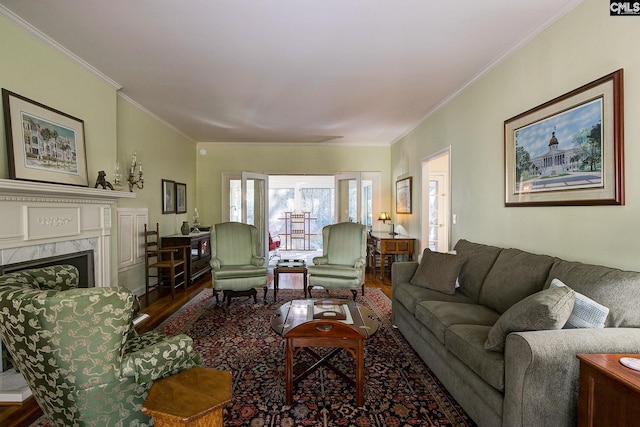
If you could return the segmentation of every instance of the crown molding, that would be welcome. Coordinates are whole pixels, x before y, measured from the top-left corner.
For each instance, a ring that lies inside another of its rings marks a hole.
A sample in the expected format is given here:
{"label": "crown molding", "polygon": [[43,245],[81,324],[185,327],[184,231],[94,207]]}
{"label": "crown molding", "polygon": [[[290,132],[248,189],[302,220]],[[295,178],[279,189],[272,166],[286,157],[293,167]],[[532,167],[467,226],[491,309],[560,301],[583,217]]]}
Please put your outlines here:
{"label": "crown molding", "polygon": [[6,17],[20,27],[33,35],[79,65],[83,67],[117,90],[121,90],[122,86],[88,63],[48,36],[4,6],[0,4],[0,14]]}

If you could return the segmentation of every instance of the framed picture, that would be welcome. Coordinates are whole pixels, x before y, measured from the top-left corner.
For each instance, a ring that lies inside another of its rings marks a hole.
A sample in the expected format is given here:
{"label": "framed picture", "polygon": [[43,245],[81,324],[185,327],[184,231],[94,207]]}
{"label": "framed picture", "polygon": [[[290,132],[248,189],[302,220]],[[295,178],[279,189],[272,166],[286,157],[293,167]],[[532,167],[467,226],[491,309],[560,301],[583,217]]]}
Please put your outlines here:
{"label": "framed picture", "polygon": [[88,187],[84,121],[4,89],[2,90],[9,172],[9,178],[14,179],[81,186]]}
{"label": "framed picture", "polygon": [[176,213],[176,186],[174,181],[162,179],[162,214]]}
{"label": "framed picture", "polygon": [[176,202],[175,200],[176,213],[187,213],[186,184],[182,183],[175,183]]}
{"label": "framed picture", "polygon": [[412,213],[412,177],[409,177],[396,181],[396,213],[403,214]]}
{"label": "framed picture", "polygon": [[600,205],[624,205],[623,110],[623,69],[614,72],[504,122],[505,154],[505,206]]}

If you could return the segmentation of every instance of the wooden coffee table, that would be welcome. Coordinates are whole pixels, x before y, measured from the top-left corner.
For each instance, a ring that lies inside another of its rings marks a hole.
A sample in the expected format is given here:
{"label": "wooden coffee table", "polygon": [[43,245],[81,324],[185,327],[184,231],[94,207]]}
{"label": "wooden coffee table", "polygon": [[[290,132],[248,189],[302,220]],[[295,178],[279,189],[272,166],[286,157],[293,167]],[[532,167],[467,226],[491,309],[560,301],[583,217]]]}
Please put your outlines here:
{"label": "wooden coffee table", "polygon": [[[364,339],[372,335],[377,331],[379,324],[372,312],[367,308],[350,300],[344,299],[306,299],[291,301],[282,305],[271,318],[271,328],[285,338],[286,405],[291,405],[293,400],[293,388],[301,381],[321,366],[326,366],[347,382],[356,387],[356,404],[362,407],[364,400]],[[356,359],[355,380],[330,363],[330,359],[345,349]],[[294,379],[293,375],[294,365],[293,357],[295,348],[302,348],[318,361]],[[328,347],[334,349],[324,357],[312,350],[313,348]]]}

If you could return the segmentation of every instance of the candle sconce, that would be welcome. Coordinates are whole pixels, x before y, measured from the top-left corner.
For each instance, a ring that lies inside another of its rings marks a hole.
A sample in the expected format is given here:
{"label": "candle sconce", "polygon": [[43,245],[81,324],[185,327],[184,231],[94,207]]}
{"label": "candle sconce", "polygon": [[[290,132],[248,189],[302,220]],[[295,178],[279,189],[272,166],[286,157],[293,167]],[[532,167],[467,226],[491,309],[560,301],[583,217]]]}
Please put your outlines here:
{"label": "candle sconce", "polygon": [[[129,173],[128,180],[130,192],[134,192],[133,191],[134,186],[140,189],[144,189],[144,179],[143,172],[142,163],[137,161],[137,154],[135,151],[131,160],[131,164],[129,169]],[[137,180],[135,172],[138,166],[138,175]]]}

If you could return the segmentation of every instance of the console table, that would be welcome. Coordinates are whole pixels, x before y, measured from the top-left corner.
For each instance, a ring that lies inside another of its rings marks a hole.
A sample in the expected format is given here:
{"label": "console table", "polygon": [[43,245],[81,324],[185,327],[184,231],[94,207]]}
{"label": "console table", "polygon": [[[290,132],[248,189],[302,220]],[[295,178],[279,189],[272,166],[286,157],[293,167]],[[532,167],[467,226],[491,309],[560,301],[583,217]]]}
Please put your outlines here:
{"label": "console table", "polygon": [[181,246],[186,246],[190,248],[190,256],[187,257],[187,264],[186,269],[187,275],[186,279],[188,284],[193,284],[195,280],[211,270],[210,259],[211,261],[210,236],[210,231],[194,233],[187,235],[178,234],[162,237],[162,247]]}
{"label": "console table", "polygon": [[385,259],[386,255],[408,255],[409,262],[413,260],[415,238],[408,236],[398,234],[393,236],[388,233],[380,232],[373,232],[369,234],[372,245],[380,255],[380,278],[384,278],[385,268]]}
{"label": "console table", "polygon": [[578,409],[578,426],[627,426],[636,425],[640,419],[640,372],[623,366],[619,361],[621,357],[640,357],[638,354],[578,354],[577,356],[580,361],[579,394]]}

